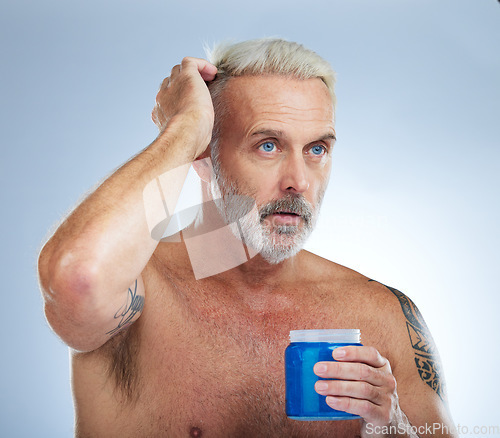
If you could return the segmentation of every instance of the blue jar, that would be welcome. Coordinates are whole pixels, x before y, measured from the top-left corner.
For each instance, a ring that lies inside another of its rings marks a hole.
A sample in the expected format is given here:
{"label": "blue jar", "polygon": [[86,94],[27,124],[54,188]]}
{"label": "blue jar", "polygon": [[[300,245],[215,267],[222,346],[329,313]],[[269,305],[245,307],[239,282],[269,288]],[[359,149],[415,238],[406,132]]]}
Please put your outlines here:
{"label": "blue jar", "polygon": [[360,418],[360,416],[333,409],[326,404],[326,396],[318,394],[315,390],[315,383],[319,380],[329,380],[318,377],[312,369],[316,363],[322,361],[334,361],[332,353],[335,348],[348,345],[360,345],[360,329],[344,329],[342,330],[296,330],[290,331],[290,343],[285,352],[286,405],[286,414],[290,419],[307,421],[316,420],[339,420]]}

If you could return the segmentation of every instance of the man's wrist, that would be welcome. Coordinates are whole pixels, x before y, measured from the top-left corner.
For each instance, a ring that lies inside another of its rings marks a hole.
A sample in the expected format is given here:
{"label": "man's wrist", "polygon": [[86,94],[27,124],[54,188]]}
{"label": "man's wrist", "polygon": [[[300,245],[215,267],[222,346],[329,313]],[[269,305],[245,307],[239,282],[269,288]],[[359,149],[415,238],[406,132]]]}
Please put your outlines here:
{"label": "man's wrist", "polygon": [[362,434],[364,438],[419,438],[407,417],[398,405],[397,411],[392,422],[386,425],[376,425],[372,423],[366,423],[364,427],[365,434]]}
{"label": "man's wrist", "polygon": [[190,114],[176,115],[169,120],[166,127],[158,136],[157,141],[159,147],[170,153],[173,151],[181,156],[191,162],[203,153],[210,143],[212,133],[212,129],[205,128],[202,126],[210,126],[210,121],[201,114]]}

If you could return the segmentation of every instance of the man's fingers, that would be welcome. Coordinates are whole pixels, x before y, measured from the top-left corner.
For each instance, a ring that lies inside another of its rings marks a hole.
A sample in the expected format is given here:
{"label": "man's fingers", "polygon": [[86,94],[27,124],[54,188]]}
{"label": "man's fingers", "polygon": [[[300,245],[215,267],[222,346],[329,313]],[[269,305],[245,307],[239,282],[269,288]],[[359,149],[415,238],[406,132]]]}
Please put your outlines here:
{"label": "man's fingers", "polygon": [[332,354],[333,359],[344,362],[359,362],[367,364],[373,367],[379,368],[388,365],[388,360],[382,356],[380,354],[376,348],[369,346],[345,346],[347,347],[336,348]]}
{"label": "man's fingers", "polygon": [[181,71],[181,66],[178,64],[173,67],[171,71],[171,75],[169,76],[173,77],[178,73]]}
{"label": "man's fingers", "polygon": [[333,381],[323,380],[318,380],[315,385],[315,389],[319,394],[327,396],[341,396],[354,398],[358,399],[367,400],[377,405],[381,405],[387,401],[384,397],[384,393],[380,391],[380,388],[366,382],[334,380]]}
{"label": "man's fingers", "polygon": [[357,381],[364,381],[376,386],[382,386],[387,384],[387,373],[363,363],[352,363],[330,362],[318,362],[314,367],[314,373],[320,377],[327,379],[333,379]]}
{"label": "man's fingers", "polygon": [[368,346],[346,346],[335,349],[332,354],[334,361],[316,363],[314,367],[315,374],[324,379],[336,379],[334,380],[319,380],[315,385],[315,390],[320,394],[325,395],[327,404],[336,409],[359,415],[364,418],[366,422],[376,422],[382,424],[387,424],[392,411],[392,401],[396,393],[396,380],[392,374],[389,361],[379,353],[376,348]]}
{"label": "man's fingers", "polygon": [[181,69],[190,68],[196,68],[203,79],[206,82],[212,81],[215,77],[217,73],[217,67],[205,60],[200,58],[186,57],[182,60],[181,65]]}
{"label": "man's fingers", "polygon": [[172,68],[170,76],[165,78],[162,82],[160,86],[160,90],[166,89],[170,84],[183,69],[192,69],[196,68],[202,79],[206,82],[212,81],[217,73],[217,69],[214,65],[203,59],[189,57],[185,57],[180,64],[176,65]]}
{"label": "man's fingers", "polygon": [[376,424],[388,424],[390,420],[390,414],[386,412],[377,405],[366,400],[363,400],[346,397],[338,397],[326,396],[326,403],[334,409],[343,411],[363,417],[366,422],[372,422]]}
{"label": "man's fingers", "polygon": [[170,82],[170,77],[166,77],[162,82],[159,89],[161,91],[163,89],[167,88]]}
{"label": "man's fingers", "polygon": [[217,68],[213,64],[207,63],[200,72],[200,73],[202,77],[205,82],[209,82],[215,79],[217,72]]}

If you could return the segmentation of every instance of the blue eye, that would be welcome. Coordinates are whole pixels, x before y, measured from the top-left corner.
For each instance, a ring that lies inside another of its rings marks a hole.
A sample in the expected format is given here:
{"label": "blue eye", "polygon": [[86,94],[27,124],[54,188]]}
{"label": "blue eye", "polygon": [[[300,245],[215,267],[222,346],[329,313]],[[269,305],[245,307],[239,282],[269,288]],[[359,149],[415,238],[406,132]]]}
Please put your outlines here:
{"label": "blue eye", "polygon": [[311,150],[314,155],[320,155],[324,153],[325,152],[325,148],[323,146],[319,145],[316,145],[312,147]]}
{"label": "blue eye", "polygon": [[259,148],[266,152],[272,152],[274,148],[275,150],[275,145],[273,142],[267,141],[259,146]]}

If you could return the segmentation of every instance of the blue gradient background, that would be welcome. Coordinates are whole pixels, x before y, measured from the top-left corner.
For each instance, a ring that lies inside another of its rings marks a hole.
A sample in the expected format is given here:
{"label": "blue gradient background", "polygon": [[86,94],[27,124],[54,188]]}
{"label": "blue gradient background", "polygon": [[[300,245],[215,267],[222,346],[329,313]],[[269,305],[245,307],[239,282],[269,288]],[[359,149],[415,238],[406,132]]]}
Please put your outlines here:
{"label": "blue gradient background", "polygon": [[334,153],[333,174],[316,231],[306,248],[405,292],[416,302],[426,319],[441,353],[454,421],[463,426],[498,425],[499,297],[497,270],[499,263],[499,153],[500,4],[495,0],[397,0],[205,2],[130,1],[50,1],[4,0],[0,6],[0,82],[2,246],[0,254],[3,284],[1,330],[0,437],[71,437],[73,420],[67,349],[51,332],[45,321],[36,278],[36,255],[48,231],[94,184],[152,141],[157,131],[149,117],[159,83],[184,56],[203,56],[202,45],[229,38],[236,40],[265,36],[279,36],[304,43],[330,61],[338,73],[338,141]]}

